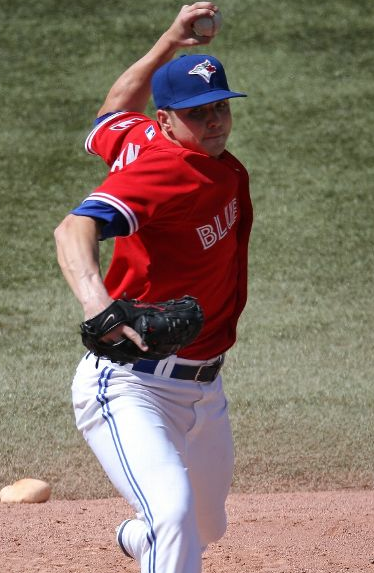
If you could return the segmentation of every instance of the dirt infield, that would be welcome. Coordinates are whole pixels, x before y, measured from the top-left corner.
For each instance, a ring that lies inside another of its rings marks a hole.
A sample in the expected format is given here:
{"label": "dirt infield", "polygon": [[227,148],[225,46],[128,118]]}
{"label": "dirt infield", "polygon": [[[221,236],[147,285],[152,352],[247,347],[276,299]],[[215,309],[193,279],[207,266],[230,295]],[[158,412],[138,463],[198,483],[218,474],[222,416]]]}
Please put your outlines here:
{"label": "dirt infield", "polygon": [[[336,492],[254,495],[233,494],[229,498],[227,506],[229,521],[227,534],[221,541],[208,549],[203,558],[203,573],[356,573],[363,572],[374,573],[374,491],[341,491]],[[0,504],[0,563],[2,573],[135,573],[138,569],[134,562],[123,556],[115,543],[114,527],[131,514],[123,499],[112,498],[104,500],[50,501],[44,504]]]}

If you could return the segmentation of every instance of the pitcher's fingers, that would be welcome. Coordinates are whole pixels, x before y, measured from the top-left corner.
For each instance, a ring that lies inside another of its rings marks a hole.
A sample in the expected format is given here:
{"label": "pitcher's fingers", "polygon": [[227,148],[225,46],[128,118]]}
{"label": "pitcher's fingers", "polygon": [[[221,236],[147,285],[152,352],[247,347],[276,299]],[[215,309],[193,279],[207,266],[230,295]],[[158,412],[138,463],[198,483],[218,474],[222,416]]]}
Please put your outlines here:
{"label": "pitcher's fingers", "polygon": [[125,325],[120,325],[115,328],[102,337],[101,340],[106,343],[112,343],[117,342],[122,339],[127,338],[130,340],[143,351],[148,350],[148,346],[144,343],[140,335],[133,329],[129,326]]}

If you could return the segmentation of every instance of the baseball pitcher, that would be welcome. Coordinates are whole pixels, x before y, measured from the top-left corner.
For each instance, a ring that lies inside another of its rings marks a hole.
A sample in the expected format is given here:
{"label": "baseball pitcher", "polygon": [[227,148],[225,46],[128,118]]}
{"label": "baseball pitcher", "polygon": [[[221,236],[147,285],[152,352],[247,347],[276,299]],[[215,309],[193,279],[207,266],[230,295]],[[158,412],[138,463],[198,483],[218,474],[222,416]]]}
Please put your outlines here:
{"label": "baseball pitcher", "polygon": [[[125,555],[138,561],[141,573],[201,573],[203,549],[223,535],[226,528],[225,502],[233,476],[233,448],[227,402],[222,386],[221,369],[226,351],[235,343],[237,322],[247,300],[247,251],[252,218],[248,173],[241,163],[225,149],[232,125],[230,102],[246,95],[230,90],[222,63],[204,50],[197,54],[188,53],[188,48],[208,44],[213,36],[197,35],[197,20],[214,18],[219,9],[210,1],[184,5],[171,25],[144,56],[122,73],[109,91],[85,144],[88,154],[100,156],[109,167],[106,179],[67,215],[55,231],[59,264],[67,281],[83,308],[82,339],[87,351],[77,368],[72,389],[76,423],[115,487],[135,510],[117,526],[117,543]],[[99,242],[116,237],[111,264],[103,280],[100,271]],[[157,111],[154,120],[144,113],[151,94]]]}

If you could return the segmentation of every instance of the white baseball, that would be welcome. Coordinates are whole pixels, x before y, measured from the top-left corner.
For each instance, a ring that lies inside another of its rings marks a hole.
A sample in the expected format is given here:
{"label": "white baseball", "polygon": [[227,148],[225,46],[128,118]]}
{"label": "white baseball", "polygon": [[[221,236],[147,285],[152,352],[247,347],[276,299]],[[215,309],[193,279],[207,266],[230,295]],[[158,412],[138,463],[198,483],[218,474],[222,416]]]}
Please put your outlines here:
{"label": "white baseball", "polygon": [[203,17],[199,18],[193,23],[192,27],[195,34],[197,36],[213,37],[218,33],[222,25],[222,16],[220,11],[214,13],[214,16],[210,17]]}

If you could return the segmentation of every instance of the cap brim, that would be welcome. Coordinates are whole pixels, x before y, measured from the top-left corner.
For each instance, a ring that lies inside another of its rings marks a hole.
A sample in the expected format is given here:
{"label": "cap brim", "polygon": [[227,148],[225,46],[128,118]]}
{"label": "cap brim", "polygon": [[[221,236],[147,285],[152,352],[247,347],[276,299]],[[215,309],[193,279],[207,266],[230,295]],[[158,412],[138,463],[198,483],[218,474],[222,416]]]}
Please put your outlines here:
{"label": "cap brim", "polygon": [[242,93],[223,90],[213,90],[184,100],[164,106],[171,109],[181,109],[200,106],[222,100],[227,99],[239,97],[247,97],[247,94]]}

